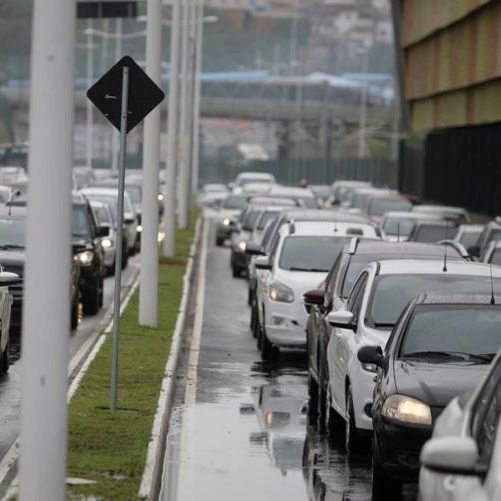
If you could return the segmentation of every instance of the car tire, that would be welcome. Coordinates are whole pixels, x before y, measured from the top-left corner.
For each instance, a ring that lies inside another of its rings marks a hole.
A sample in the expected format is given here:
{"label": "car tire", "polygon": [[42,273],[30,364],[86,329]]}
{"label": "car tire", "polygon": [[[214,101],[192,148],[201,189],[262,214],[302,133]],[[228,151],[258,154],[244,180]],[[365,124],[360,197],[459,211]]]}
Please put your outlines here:
{"label": "car tire", "polygon": [[279,355],[279,348],[275,346],[271,343],[267,337],[265,330],[262,327],[261,334],[262,338],[261,343],[261,356],[263,360],[269,362],[273,362],[277,360]]}
{"label": "car tire", "polygon": [[375,448],[375,445],[373,441],[372,456],[372,501],[385,501],[389,499],[399,499],[401,496],[401,483],[387,475],[378,458],[378,454]]}
{"label": "car tire", "polygon": [[121,269],[123,270],[127,267],[128,263],[129,255],[127,248],[127,244],[125,240],[122,245],[122,258]]}
{"label": "car tire", "polygon": [[324,426],[327,436],[332,440],[342,440],[344,437],[344,421],[340,415],[335,411],[332,405],[332,400],[330,388],[328,385],[325,394],[325,411],[324,420],[325,418]]}
{"label": "car tire", "polygon": [[255,338],[254,332],[255,332],[256,315],[254,305],[251,305],[250,318],[250,328]]}
{"label": "car tire", "polygon": [[78,325],[78,313],[79,305],[78,300],[73,304],[72,305],[70,314],[71,316],[71,329],[72,331],[76,329]]}
{"label": "car tire", "polygon": [[104,303],[104,281],[102,277],[99,282],[99,297],[98,301],[99,305],[99,308],[103,308],[102,307]]}
{"label": "car tire", "polygon": [[224,238],[220,238],[216,237],[216,246],[221,247],[219,246],[223,246],[224,242]]}
{"label": "car tire", "polygon": [[318,385],[311,376],[312,375],[308,374],[308,412],[307,416],[308,420],[308,424],[317,430],[318,418],[318,400],[319,396],[318,391]]}
{"label": "car tire", "polygon": [[235,278],[239,278],[241,276],[241,272],[240,269],[239,269],[233,265],[232,266],[232,277]]}
{"label": "car tire", "polygon": [[86,293],[83,299],[83,305],[84,315],[96,315],[100,308],[100,292],[99,283],[98,281],[93,289],[87,289]]}
{"label": "car tire", "polygon": [[8,372],[10,363],[10,343],[8,342],[5,349],[2,354],[1,359],[1,364],[0,371],[2,374],[6,374]]}
{"label": "car tire", "polygon": [[348,454],[360,452],[362,446],[363,440],[355,424],[353,401],[351,388],[349,385],[346,391],[345,429],[344,432],[344,441],[345,449]]}

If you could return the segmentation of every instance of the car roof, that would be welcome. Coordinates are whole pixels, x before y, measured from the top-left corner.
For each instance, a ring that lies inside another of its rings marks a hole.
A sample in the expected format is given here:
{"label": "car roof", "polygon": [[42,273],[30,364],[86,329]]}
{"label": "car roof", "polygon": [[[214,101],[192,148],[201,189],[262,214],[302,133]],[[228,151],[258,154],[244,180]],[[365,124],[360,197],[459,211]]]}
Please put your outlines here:
{"label": "car roof", "polygon": [[364,223],[368,222],[367,216],[346,213],[338,211],[321,209],[286,209],[282,211],[281,217],[284,217],[290,220],[299,221],[335,221],[344,222]]}
{"label": "car roof", "polygon": [[[436,293],[424,293],[417,295],[415,303],[418,304],[486,304],[490,305],[492,297],[490,294],[470,293]],[[501,306],[501,301],[496,305]]]}
{"label": "car roof", "polygon": [[463,213],[469,212],[464,208],[456,206],[452,206],[436,204],[423,204],[414,206],[413,210],[417,212],[434,211],[454,212]]}
{"label": "car roof", "polygon": [[[368,254],[378,254],[382,256],[387,255],[404,255],[407,253],[412,254],[412,257],[423,256],[421,257],[435,256],[438,258],[444,255],[444,245],[430,243],[412,242],[407,241],[403,242],[393,242],[382,240],[374,240],[354,238],[351,242],[345,246],[345,250],[351,254],[361,255]],[[456,251],[458,255],[449,256],[455,258],[460,257],[464,258],[468,257],[467,252],[460,245],[456,246],[450,245],[448,249],[452,249]]]}
{"label": "car roof", "polygon": [[308,188],[295,187],[279,185],[273,185],[269,192],[271,196],[278,194],[287,194],[293,197],[300,197],[315,198],[314,193]]}
{"label": "car roof", "polygon": [[391,217],[405,217],[411,219],[424,219],[441,220],[442,216],[438,214],[431,214],[418,212],[408,211],[388,211],[383,216],[385,219]]}
{"label": "car roof", "polygon": [[27,212],[27,207],[23,205],[19,205],[21,206],[0,206],[0,217],[17,217],[26,216]]}
{"label": "car roof", "polygon": [[[287,224],[281,226],[280,231],[287,234],[311,236],[316,235],[322,235],[343,236],[356,235],[358,230],[371,230],[375,234],[375,229],[373,225],[369,223],[346,222],[332,221],[291,221]],[[353,231],[351,234],[349,230]]]}
{"label": "car roof", "polygon": [[462,224],[458,226],[458,231],[469,232],[467,231],[474,232],[480,232],[484,229],[485,225],[483,224],[472,224],[466,223],[468,224]]}
{"label": "car roof", "polygon": [[501,267],[491,266],[485,263],[464,261],[455,259],[447,263],[447,271],[443,271],[444,263],[444,259],[430,260],[408,259],[399,259],[397,260],[387,260],[377,261],[378,271],[378,275],[401,274],[422,274],[439,273],[459,275],[472,275],[489,276],[492,269],[492,277],[501,278]]}
{"label": "car roof", "polygon": [[111,195],[116,196],[118,192],[118,187],[114,188],[113,187],[99,186],[89,186],[78,190],[84,194],[96,194]]}
{"label": "car roof", "polygon": [[275,177],[273,174],[264,172],[242,172],[237,175],[236,180],[239,180],[243,178],[256,179],[275,179]]}

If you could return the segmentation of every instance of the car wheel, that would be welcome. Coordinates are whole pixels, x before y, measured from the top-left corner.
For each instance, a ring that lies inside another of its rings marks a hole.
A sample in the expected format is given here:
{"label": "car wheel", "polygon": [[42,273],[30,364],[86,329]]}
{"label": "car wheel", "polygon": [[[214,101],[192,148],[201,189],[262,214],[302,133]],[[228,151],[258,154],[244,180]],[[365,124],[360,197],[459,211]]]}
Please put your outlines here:
{"label": "car wheel", "polygon": [[71,314],[71,330],[75,330],[77,328],[78,324],[78,308],[79,304],[77,299],[73,305],[72,303],[71,311],[70,316]]}
{"label": "car wheel", "polygon": [[216,237],[216,246],[223,246],[224,242],[224,238],[222,238]]}
{"label": "car wheel", "polygon": [[11,344],[7,343],[6,347],[3,353],[2,352],[1,363],[1,373],[5,375],[8,371],[10,363],[10,345]]}
{"label": "car wheel", "polygon": [[318,391],[318,385],[313,379],[309,373],[308,376],[308,424],[315,429],[317,428],[318,412],[318,400],[319,396]]}
{"label": "car wheel", "polygon": [[254,305],[251,305],[250,320],[250,328],[254,335],[256,319],[256,315]]}
{"label": "car wheel", "polygon": [[248,293],[247,304],[250,306],[252,306],[253,302],[252,292],[250,286],[248,289]]}
{"label": "car wheel", "polygon": [[379,461],[376,449],[373,442],[372,463],[372,499],[375,501],[384,501],[390,499],[399,499],[401,495],[401,483],[387,475]]}
{"label": "car wheel", "polygon": [[347,453],[355,453],[360,451],[362,443],[362,439],[355,424],[353,401],[351,388],[349,385],[346,392],[345,428],[344,436],[345,440],[345,449]]}
{"label": "car wheel", "polygon": [[267,337],[265,330],[262,327],[261,334],[262,338],[261,343],[261,355],[263,360],[266,361],[272,362],[277,360],[279,355],[279,349],[271,343]]}
{"label": "car wheel", "polygon": [[342,438],[344,431],[344,421],[334,409],[332,406],[332,398],[330,388],[328,384],[325,394],[325,407],[324,424],[325,430],[330,439],[335,439]]}
{"label": "car wheel", "polygon": [[85,315],[95,315],[99,310],[100,293],[99,282],[97,282],[95,287],[91,289],[87,289],[86,293],[83,299],[83,309]]}
{"label": "car wheel", "polygon": [[122,245],[122,259],[121,268],[122,270],[126,268],[128,264],[128,262],[129,254],[127,248],[127,244],[125,240]]}
{"label": "car wheel", "polygon": [[100,309],[103,305],[104,301],[104,282],[103,278],[101,278],[99,284],[99,300],[98,298],[99,307]]}
{"label": "car wheel", "polygon": [[259,322],[259,319],[257,319],[256,322],[256,345],[258,350],[261,351],[262,339],[262,328]]}
{"label": "car wheel", "polygon": [[241,274],[241,273],[240,269],[239,269],[233,265],[232,266],[232,277],[237,278],[239,278]]}

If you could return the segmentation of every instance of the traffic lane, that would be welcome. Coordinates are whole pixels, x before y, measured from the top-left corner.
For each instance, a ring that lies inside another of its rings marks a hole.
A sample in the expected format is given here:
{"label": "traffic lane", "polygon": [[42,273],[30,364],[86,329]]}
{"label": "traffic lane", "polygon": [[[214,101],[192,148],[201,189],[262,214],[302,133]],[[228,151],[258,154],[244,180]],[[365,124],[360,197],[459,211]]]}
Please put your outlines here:
{"label": "traffic lane", "polygon": [[[21,337],[20,332],[12,332],[10,338],[10,350],[11,364],[8,372],[4,377],[0,377],[0,464],[14,443],[19,433],[21,402]],[[69,359],[71,359],[86,340],[94,331],[105,315],[106,311],[113,302],[114,284],[114,276],[104,279],[103,308],[95,315],[82,318],[76,330],[70,333],[69,352]],[[128,282],[135,270],[139,265],[139,254],[129,259],[129,263],[122,276],[122,285]],[[4,494],[4,486],[0,477],[0,500]]]}
{"label": "traffic lane", "polygon": [[[367,500],[371,498],[371,459],[369,454],[347,457],[341,444],[327,440],[306,427],[307,377],[305,356],[302,352],[283,351],[277,364],[262,363],[249,329],[249,310],[246,305],[247,285],[244,280],[231,278],[228,249],[214,246],[215,235],[213,225],[209,234],[209,250],[207,260],[207,278],[202,336],[196,384],[188,379],[186,397],[174,409],[167,438],[163,501],[189,501],[197,499],[272,499],[281,495],[293,500]],[[411,485],[405,488],[401,499],[408,501],[415,500],[416,488]],[[190,395],[196,387],[196,403]]]}

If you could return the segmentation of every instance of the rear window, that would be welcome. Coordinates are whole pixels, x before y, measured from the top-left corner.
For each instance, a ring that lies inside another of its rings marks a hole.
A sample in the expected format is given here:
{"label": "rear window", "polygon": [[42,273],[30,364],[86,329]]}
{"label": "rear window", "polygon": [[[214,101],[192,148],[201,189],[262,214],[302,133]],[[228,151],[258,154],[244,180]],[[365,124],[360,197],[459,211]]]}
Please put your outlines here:
{"label": "rear window", "polygon": [[344,245],[352,239],[349,237],[313,236],[291,236],[285,238],[282,248],[279,263],[280,268],[293,271],[318,272],[328,272],[340,253]]}
{"label": "rear window", "polygon": [[[392,327],[407,303],[420,293],[480,293],[491,294],[491,281],[489,277],[468,276],[445,273],[438,275],[389,275],[377,277],[372,292],[368,312],[368,323],[374,327]],[[501,282],[500,278],[493,278],[495,295],[501,294]]]}
{"label": "rear window", "polygon": [[434,243],[443,240],[448,239],[452,239],[457,232],[457,228],[450,226],[448,227],[440,225],[422,225],[416,229],[416,231],[412,238],[412,240],[419,242],[428,243]]}
{"label": "rear window", "polygon": [[405,199],[374,199],[369,202],[368,214],[372,216],[382,216],[385,212],[394,211],[410,211],[412,207],[412,203]]}
{"label": "rear window", "polygon": [[0,246],[15,246],[24,247],[25,243],[25,218],[19,218],[0,218]]}
{"label": "rear window", "polygon": [[247,203],[247,197],[243,196],[228,196],[223,202],[222,207],[226,209],[242,209]]}
{"label": "rear window", "polygon": [[399,235],[403,237],[409,237],[413,230],[416,225],[416,220],[412,218],[398,217],[395,216],[386,218],[382,226],[382,229],[386,234],[394,236]]}

